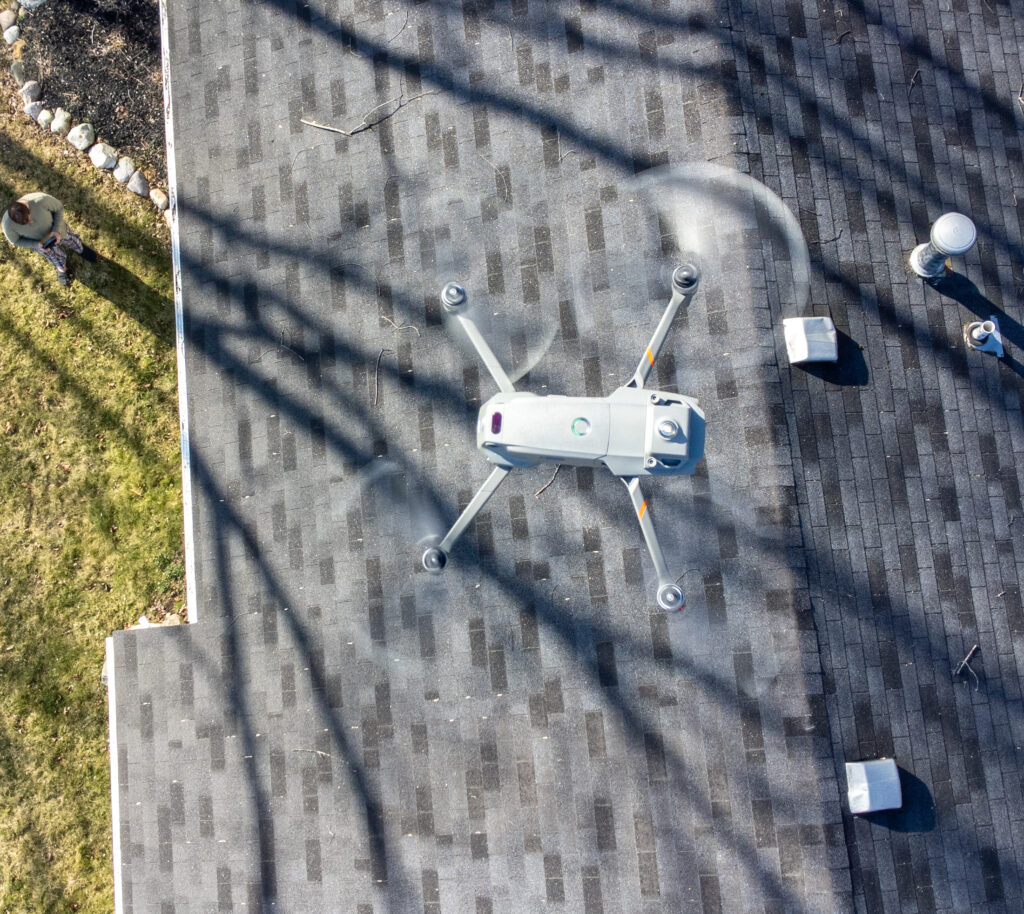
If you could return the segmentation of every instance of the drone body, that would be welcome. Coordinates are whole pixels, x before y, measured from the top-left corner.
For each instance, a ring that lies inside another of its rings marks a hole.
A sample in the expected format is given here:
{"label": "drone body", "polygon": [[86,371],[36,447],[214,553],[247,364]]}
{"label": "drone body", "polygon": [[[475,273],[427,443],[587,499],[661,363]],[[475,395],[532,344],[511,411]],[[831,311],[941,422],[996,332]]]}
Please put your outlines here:
{"label": "drone body", "polygon": [[545,461],[578,466],[605,466],[626,484],[658,577],[657,601],[663,609],[682,609],[684,595],[669,572],[639,485],[639,476],[692,474],[704,453],[705,419],[695,399],[670,392],[644,390],[643,386],[681,306],[689,303],[698,288],[699,276],[694,266],[678,267],[672,277],[672,296],[650,343],[630,381],[607,397],[539,396],[529,392],[517,391],[475,323],[464,312],[466,292],[455,283],[449,283],[440,295],[445,309],[459,321],[501,391],[481,406],[477,423],[477,444],[495,468],[452,527],[437,545],[426,548],[422,560],[427,571],[440,572],[446,565],[450,550],[512,468],[533,466]]}
{"label": "drone body", "polygon": [[592,397],[540,396],[527,392],[499,393],[485,403],[478,414],[477,444],[491,462],[508,468],[532,466],[545,461],[581,466],[606,466],[616,477],[691,474],[703,453],[704,418],[694,399],[676,394],[623,386],[605,398]]}

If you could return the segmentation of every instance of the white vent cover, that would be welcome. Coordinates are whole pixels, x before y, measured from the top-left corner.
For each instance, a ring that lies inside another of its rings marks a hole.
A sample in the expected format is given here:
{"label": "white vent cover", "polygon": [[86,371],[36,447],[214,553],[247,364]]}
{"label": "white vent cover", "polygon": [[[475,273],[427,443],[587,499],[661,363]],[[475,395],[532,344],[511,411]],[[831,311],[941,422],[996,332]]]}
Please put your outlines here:
{"label": "white vent cover", "polygon": [[838,357],[837,335],[833,321],[828,317],[807,317],[803,318],[787,318],[783,320],[784,333],[788,356],[791,364],[806,362],[836,362]]}
{"label": "white vent cover", "polygon": [[851,812],[857,814],[868,813],[882,810],[902,808],[902,795],[898,769],[894,759],[882,759],[845,764],[848,785],[848,799]]}

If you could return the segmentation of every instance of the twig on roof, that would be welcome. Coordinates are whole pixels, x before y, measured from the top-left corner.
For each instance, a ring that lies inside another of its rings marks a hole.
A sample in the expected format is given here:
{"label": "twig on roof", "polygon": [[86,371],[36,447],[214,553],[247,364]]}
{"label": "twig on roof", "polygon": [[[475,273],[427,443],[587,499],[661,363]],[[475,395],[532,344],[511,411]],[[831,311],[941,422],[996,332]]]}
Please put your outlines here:
{"label": "twig on roof", "polygon": [[507,177],[492,160],[477,151],[477,156],[482,159],[494,169],[496,176],[500,177],[505,188],[505,192],[506,198],[511,199],[511,189],[509,181]]}
{"label": "twig on roof", "polygon": [[[392,117],[401,109],[415,101],[429,95],[437,94],[437,90],[429,90],[407,98],[402,95],[388,100],[376,106],[366,113],[359,124],[352,131],[304,118],[300,119],[301,123],[320,129],[350,137],[372,129]],[[374,113],[392,104],[396,106],[375,120],[370,120]]]}
{"label": "twig on roof", "polygon": [[916,84],[921,71],[918,67],[914,72],[912,76],[908,87],[907,94],[909,99],[910,94],[912,90]]}
{"label": "twig on roof", "polygon": [[395,321],[385,315],[381,314],[380,316],[383,320],[392,325],[393,328],[397,331],[412,330],[419,336],[421,335],[419,329],[413,325],[397,325]]}
{"label": "twig on roof", "polygon": [[393,352],[390,349],[382,348],[379,353],[376,362],[374,378],[374,392],[373,405],[376,406],[378,401],[379,383],[379,369],[382,357],[387,352]]}
{"label": "twig on roof", "polygon": [[399,31],[395,33],[392,37],[387,39],[385,43],[390,44],[402,34],[408,26],[409,22],[409,11],[407,10],[404,22]]}
{"label": "twig on roof", "polygon": [[304,362],[306,361],[303,355],[291,347],[284,343],[284,332],[282,331],[278,346],[281,349],[287,350]]}
{"label": "twig on roof", "polygon": [[954,676],[958,676],[966,669],[973,678],[975,685],[975,692],[979,687],[979,681],[977,676],[969,664],[970,659],[975,655],[979,648],[978,644],[974,644],[968,653],[958,665],[954,671]]}
{"label": "twig on roof", "polygon": [[821,245],[828,244],[840,240],[843,234],[844,229],[840,227],[838,234],[831,238],[818,240],[809,241],[807,245],[812,245],[816,244]]}
{"label": "twig on roof", "polygon": [[263,350],[254,358],[248,359],[248,364],[255,364],[260,362],[265,355],[276,350],[279,354],[283,350],[287,350],[305,363],[305,358],[301,353],[284,343],[284,332],[282,331],[276,345]]}
{"label": "twig on roof", "polygon": [[550,480],[535,493],[535,498],[539,498],[542,493],[549,487],[552,485],[562,465],[558,464]]}

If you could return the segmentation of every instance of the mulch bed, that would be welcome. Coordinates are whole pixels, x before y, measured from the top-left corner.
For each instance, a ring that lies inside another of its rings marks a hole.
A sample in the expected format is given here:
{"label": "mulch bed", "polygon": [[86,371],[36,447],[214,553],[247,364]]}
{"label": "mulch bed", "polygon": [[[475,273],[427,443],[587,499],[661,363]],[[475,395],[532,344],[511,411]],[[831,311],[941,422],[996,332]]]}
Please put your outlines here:
{"label": "mulch bed", "polygon": [[51,111],[61,106],[71,113],[73,123],[87,121],[94,126],[98,138],[110,144],[121,154],[129,154],[148,177],[152,186],[166,186],[163,101],[158,0],[53,0],[21,19],[19,24],[26,43],[25,56],[29,77],[39,79],[45,104]]}

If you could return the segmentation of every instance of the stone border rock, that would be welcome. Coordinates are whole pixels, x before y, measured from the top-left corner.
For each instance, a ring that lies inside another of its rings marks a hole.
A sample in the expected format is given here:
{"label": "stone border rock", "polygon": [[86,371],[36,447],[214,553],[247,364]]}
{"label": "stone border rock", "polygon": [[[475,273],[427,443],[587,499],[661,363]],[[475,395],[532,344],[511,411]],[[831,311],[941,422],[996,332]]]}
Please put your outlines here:
{"label": "stone border rock", "polygon": [[82,123],[72,127],[71,115],[61,107],[52,112],[44,107],[42,86],[35,80],[29,79],[25,62],[21,59],[27,43],[21,37],[17,21],[25,16],[27,11],[36,9],[47,0],[12,0],[10,9],[0,11],[0,31],[14,56],[10,69],[11,76],[19,87],[18,91],[23,103],[22,111],[42,128],[64,137],[71,146],[88,155],[94,166],[112,174],[116,182],[138,196],[149,199],[158,210],[163,212],[169,224],[171,219],[167,194],[159,188],[151,188],[147,179],[141,170],[136,169],[130,157],[119,156],[116,150],[102,142],[98,142],[92,124]]}

